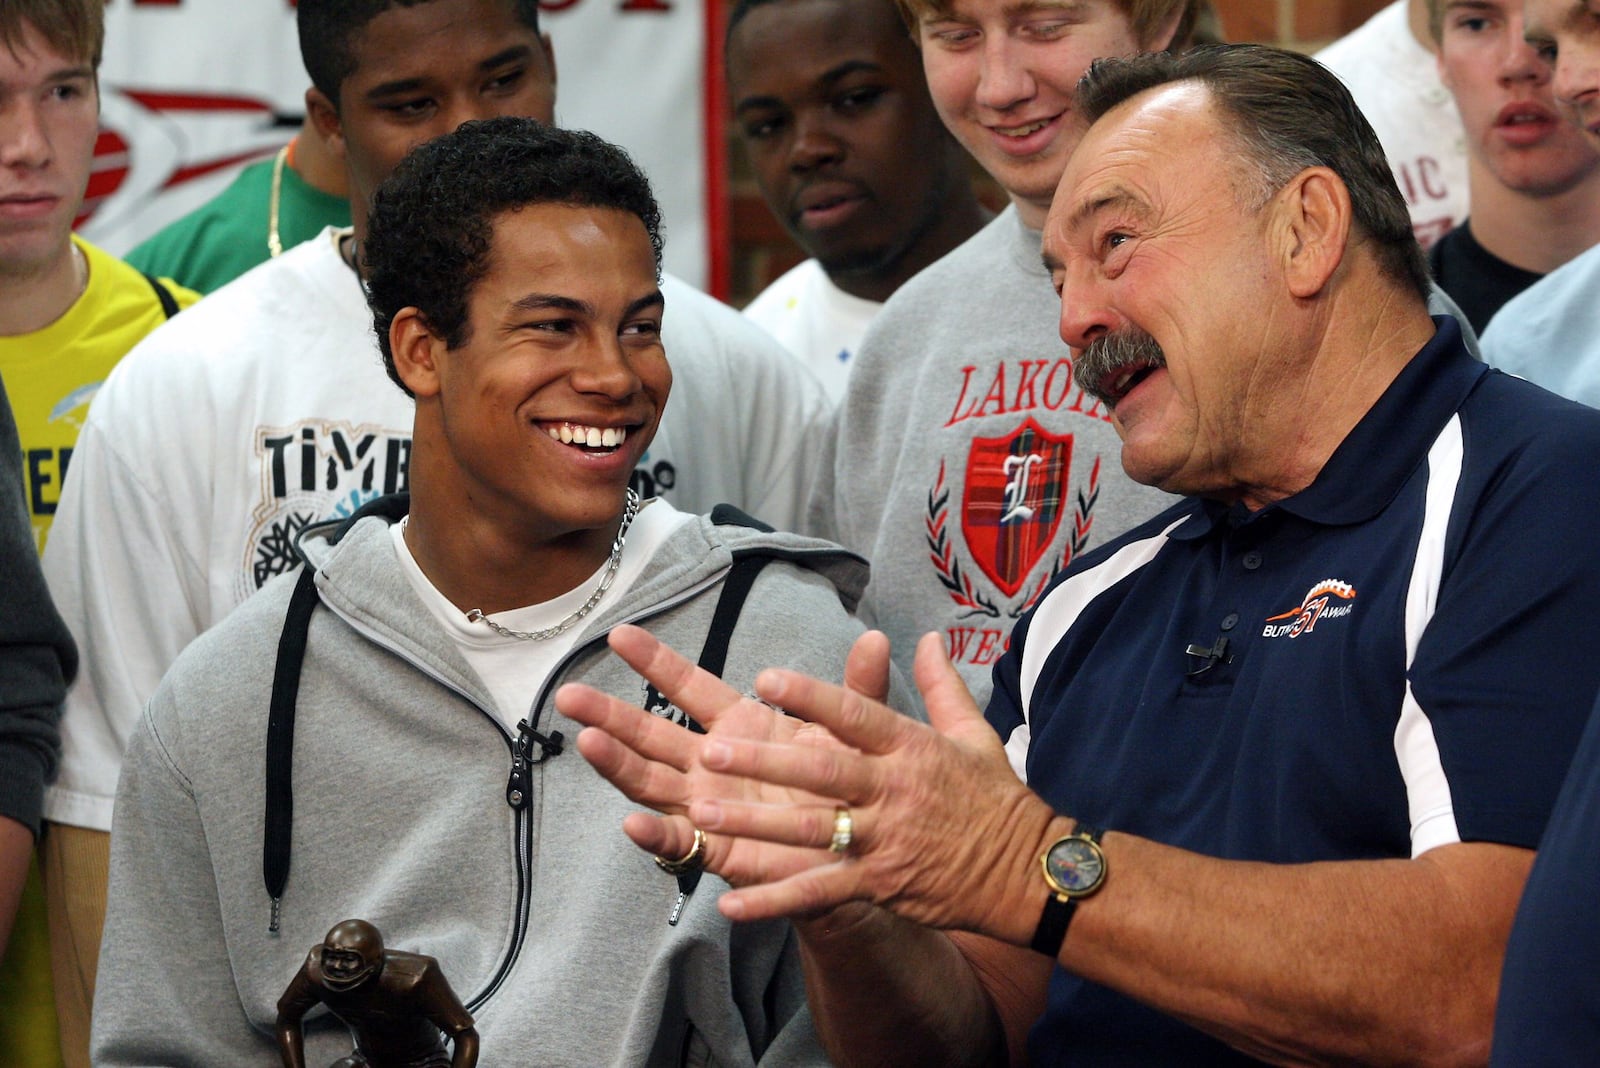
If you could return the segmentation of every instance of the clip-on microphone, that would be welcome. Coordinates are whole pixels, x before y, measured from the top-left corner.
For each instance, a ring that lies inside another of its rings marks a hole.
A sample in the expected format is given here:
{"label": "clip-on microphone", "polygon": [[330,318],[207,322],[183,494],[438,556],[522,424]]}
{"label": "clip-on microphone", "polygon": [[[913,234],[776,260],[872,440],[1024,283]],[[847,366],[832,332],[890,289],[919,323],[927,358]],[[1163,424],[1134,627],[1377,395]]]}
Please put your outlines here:
{"label": "clip-on microphone", "polygon": [[1219,636],[1210,647],[1197,643],[1192,643],[1184,650],[1187,656],[1199,661],[1198,665],[1192,665],[1186,672],[1186,677],[1195,678],[1203,674],[1221,662],[1226,662],[1232,658],[1226,654],[1229,640],[1226,636]]}

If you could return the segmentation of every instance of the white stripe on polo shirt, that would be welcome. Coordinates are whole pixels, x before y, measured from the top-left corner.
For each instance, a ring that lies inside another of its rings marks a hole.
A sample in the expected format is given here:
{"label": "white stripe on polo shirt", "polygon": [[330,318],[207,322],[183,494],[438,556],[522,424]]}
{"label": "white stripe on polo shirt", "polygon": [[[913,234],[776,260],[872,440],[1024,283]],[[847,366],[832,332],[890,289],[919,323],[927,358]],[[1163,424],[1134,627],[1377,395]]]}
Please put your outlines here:
{"label": "white stripe on polo shirt", "polygon": [[[1427,458],[1428,478],[1423,521],[1407,595],[1404,623],[1408,676],[1421,638],[1434,613],[1441,581],[1446,534],[1462,471],[1464,450],[1460,413],[1451,418],[1431,447]],[[1435,847],[1460,841],[1449,784],[1444,771],[1431,722],[1415,697],[1408,677],[1394,739],[1396,755],[1408,795],[1413,857]]]}
{"label": "white stripe on polo shirt", "polygon": [[[1068,631],[1079,615],[1096,597],[1152,560],[1164,546],[1171,531],[1191,517],[1186,513],[1155,535],[1126,545],[1097,566],[1070,577],[1057,586],[1036,606],[1023,652],[1019,682],[1023,721],[1012,731],[1004,744],[1008,758],[1018,777],[1027,782],[1026,759],[1031,739],[1031,710],[1033,694],[1044,665],[1060,637]],[[1049,635],[1047,642],[1034,640],[1035,635]]]}

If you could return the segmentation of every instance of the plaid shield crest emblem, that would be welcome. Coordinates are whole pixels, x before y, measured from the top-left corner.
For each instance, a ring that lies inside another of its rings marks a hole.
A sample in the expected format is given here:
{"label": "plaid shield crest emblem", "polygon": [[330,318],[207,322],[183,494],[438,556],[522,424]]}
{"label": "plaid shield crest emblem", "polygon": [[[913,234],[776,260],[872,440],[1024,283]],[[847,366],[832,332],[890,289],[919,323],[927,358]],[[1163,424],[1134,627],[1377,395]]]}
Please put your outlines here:
{"label": "plaid shield crest emblem", "polygon": [[962,511],[962,530],[968,549],[980,569],[1009,597],[1014,597],[1052,542],[1060,525],[1063,501],[1067,499],[1073,436],[1048,433],[1031,417],[1004,438],[975,438],[969,450]]}

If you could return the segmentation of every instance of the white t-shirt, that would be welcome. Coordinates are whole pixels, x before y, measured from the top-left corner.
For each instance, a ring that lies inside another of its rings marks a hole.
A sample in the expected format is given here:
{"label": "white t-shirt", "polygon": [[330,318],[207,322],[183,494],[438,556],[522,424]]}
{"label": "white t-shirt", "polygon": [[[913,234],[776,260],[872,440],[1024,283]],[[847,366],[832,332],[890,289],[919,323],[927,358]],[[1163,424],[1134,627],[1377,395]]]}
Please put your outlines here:
{"label": "white t-shirt", "polygon": [[1468,211],[1468,169],[1465,135],[1452,95],[1440,80],[1435,55],[1416,40],[1408,25],[1406,0],[1396,0],[1358,28],[1314,56],[1342,79],[1376,132],[1410,210],[1414,232],[1425,249],[1465,219]]}
{"label": "white t-shirt", "polygon": [[854,356],[867,329],[883,304],[856,297],[835,286],[817,260],[812,258],[787,271],[747,305],[743,313],[766,330],[818,377],[834,404],[841,402]]}
{"label": "white t-shirt", "polygon": [[[504,636],[481,622],[468,621],[465,611],[438,590],[417,563],[404,538],[404,520],[390,528],[402,569],[415,591],[495,699],[500,720],[514,736],[521,720],[525,719],[555,667],[573,648],[585,628],[580,623],[549,639],[535,640]],[[663,499],[644,502],[629,529],[616,575],[604,598],[615,602],[632,586],[658,548],[680,526],[694,518],[675,509]],[[587,602],[609,566],[609,560],[594,573],[565,594],[551,600],[490,615],[489,619],[509,630],[532,632],[556,626]]]}

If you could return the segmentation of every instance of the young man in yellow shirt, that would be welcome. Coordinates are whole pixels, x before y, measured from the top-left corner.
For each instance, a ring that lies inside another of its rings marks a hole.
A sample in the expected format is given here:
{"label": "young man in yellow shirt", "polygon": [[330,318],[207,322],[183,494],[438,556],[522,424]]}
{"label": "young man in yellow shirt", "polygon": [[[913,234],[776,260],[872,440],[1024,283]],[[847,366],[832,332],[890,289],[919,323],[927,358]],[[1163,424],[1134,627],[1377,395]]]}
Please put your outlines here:
{"label": "young man in yellow shirt", "polygon": [[[199,296],[188,290],[149,278],[71,234],[88,182],[98,127],[99,102],[97,76],[103,38],[102,0],[8,0],[0,10],[0,365],[21,441],[23,490],[36,548],[42,550],[81,422],[93,395],[119,358],[148,332]],[[12,1053],[23,1043],[49,1043],[48,967],[43,955],[42,912],[36,886],[23,897],[10,957],[0,975],[1,1021],[0,1047]],[[39,814],[37,796],[31,811],[0,812],[1,833],[0,850],[0,890],[14,890],[27,876]],[[67,1064],[87,1064],[87,1004],[74,1013],[70,997],[62,999],[63,1036],[84,1051]],[[53,1051],[41,1051],[25,1063],[53,1058]]]}

